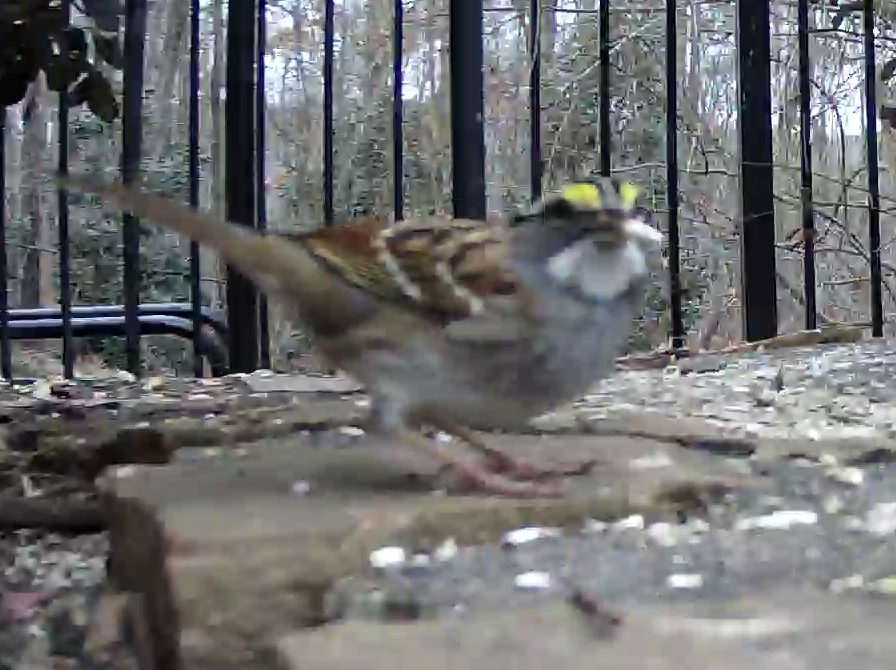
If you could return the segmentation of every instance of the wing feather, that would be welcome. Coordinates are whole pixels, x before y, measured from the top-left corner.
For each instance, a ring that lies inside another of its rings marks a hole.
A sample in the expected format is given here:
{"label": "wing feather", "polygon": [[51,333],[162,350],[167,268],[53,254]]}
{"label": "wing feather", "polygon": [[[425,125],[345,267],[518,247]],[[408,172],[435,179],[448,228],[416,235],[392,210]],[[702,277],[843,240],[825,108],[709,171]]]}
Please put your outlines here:
{"label": "wing feather", "polygon": [[495,300],[505,299],[523,290],[509,263],[507,229],[483,221],[432,217],[391,223],[374,219],[361,219],[295,238],[323,263],[357,287],[384,300],[399,301],[406,307],[420,310],[445,323],[482,314],[495,307]]}

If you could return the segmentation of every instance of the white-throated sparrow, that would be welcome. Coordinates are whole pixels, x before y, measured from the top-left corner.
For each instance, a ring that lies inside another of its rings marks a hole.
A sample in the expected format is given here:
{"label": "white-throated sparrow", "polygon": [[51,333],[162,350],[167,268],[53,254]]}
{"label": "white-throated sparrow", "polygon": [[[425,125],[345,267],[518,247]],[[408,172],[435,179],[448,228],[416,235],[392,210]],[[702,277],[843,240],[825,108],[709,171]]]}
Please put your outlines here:
{"label": "white-throated sparrow", "polygon": [[[634,209],[637,187],[605,178],[574,184],[499,223],[432,217],[395,222],[364,217],[306,234],[259,233],[239,225],[218,221],[175,201],[122,185],[102,183],[84,175],[61,179],[67,189],[93,193],[140,217],[145,217],[208,246],[264,290],[296,308],[296,315],[312,332],[318,349],[332,364],[359,379],[371,396],[370,429],[431,455],[481,491],[513,496],[554,495],[561,490],[537,480],[586,470],[582,467],[549,470],[522,464],[481,441],[470,429],[518,428],[529,419],[583,395],[591,385],[610,372],[644,300],[649,273],[647,260],[662,238],[644,210]],[[423,436],[424,427],[446,430],[487,456],[484,463],[469,460],[453,445],[440,444]]]}

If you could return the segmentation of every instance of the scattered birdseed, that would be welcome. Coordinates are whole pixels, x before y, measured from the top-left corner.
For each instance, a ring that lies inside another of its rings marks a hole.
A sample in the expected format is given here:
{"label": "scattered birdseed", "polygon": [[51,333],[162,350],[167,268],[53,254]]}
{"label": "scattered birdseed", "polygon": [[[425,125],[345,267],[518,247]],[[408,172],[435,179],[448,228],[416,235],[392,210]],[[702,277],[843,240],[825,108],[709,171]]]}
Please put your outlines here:
{"label": "scattered birdseed", "polygon": [[422,553],[417,553],[412,556],[410,561],[410,565],[417,568],[426,567],[432,563],[431,558],[428,554]]}
{"label": "scattered birdseed", "polygon": [[166,382],[164,378],[156,376],[154,377],[150,377],[146,382],[144,386],[147,390],[154,391],[160,390],[165,387]]}
{"label": "scattered birdseed", "polygon": [[551,587],[552,583],[550,574],[546,572],[536,571],[531,571],[519,574],[515,578],[514,583],[517,588],[530,590],[543,590]]}
{"label": "scattered birdseed", "polygon": [[778,510],[769,514],[761,516],[741,519],[735,524],[735,530],[770,529],[787,529],[795,525],[811,525],[817,523],[818,517],[816,512],[808,510]]}
{"label": "scattered birdseed", "polygon": [[549,537],[557,537],[562,534],[558,528],[536,527],[523,527],[512,530],[506,533],[503,538],[502,543],[506,545],[516,546]]}
{"label": "scattered birdseed", "polygon": [[829,589],[834,593],[841,593],[850,590],[855,590],[864,588],[865,582],[864,577],[859,574],[854,574],[847,577],[832,580],[829,585]]}
{"label": "scattered birdseed", "polygon": [[132,465],[124,465],[110,468],[116,478],[120,478],[123,479],[132,477],[136,474],[137,470],[136,466]]}
{"label": "scattered birdseed", "polygon": [[854,486],[861,486],[864,481],[864,473],[860,468],[854,467],[839,467],[829,469],[827,473],[830,478],[838,482]]}
{"label": "scattered birdseed", "polygon": [[436,560],[442,562],[451,560],[458,554],[458,546],[456,540],[452,537],[450,537],[437,547],[434,553]]}
{"label": "scattered birdseed", "polygon": [[634,459],[629,462],[630,469],[652,469],[672,466],[674,462],[666,453],[662,452],[654,452],[656,453]]}
{"label": "scattered birdseed", "polygon": [[868,590],[884,595],[896,595],[896,576],[888,576],[874,581],[868,584]]}
{"label": "scattered birdseed", "polygon": [[647,527],[646,534],[655,542],[659,545],[665,547],[671,547],[689,539],[696,533],[703,532],[708,529],[708,525],[704,522],[699,525],[695,523],[679,524],[674,524],[666,522],[656,522]]}
{"label": "scattered birdseed", "polygon": [[607,522],[595,519],[588,519],[584,522],[582,531],[585,533],[600,533],[605,532],[609,528],[609,524]]}
{"label": "scattered birdseed", "polygon": [[658,624],[666,633],[685,632],[692,635],[698,635],[708,637],[734,639],[757,639],[770,636],[778,636],[784,633],[790,633],[798,630],[804,626],[792,617],[760,617],[729,619],[713,618],[682,617],[671,617]]}
{"label": "scattered birdseed", "polygon": [[643,530],[645,526],[645,521],[643,515],[635,514],[628,517],[626,517],[614,523],[613,527],[620,530],[632,529],[639,530]]}
{"label": "scattered birdseed", "polygon": [[311,486],[309,482],[305,480],[298,480],[292,483],[291,489],[292,493],[298,496],[304,496],[308,494],[311,490]]}
{"label": "scattered birdseed", "polygon": [[668,576],[667,579],[667,584],[670,588],[677,589],[692,589],[701,588],[703,585],[703,578],[701,574],[697,573],[688,574],[684,573],[676,573]]}
{"label": "scattered birdseed", "polygon": [[864,520],[860,525],[860,528],[870,533],[877,535],[888,535],[896,532],[896,502],[889,502],[885,503],[879,503],[872,507],[867,513]]}
{"label": "scattered birdseed", "polygon": [[372,566],[378,569],[386,569],[400,566],[406,563],[407,559],[405,550],[399,546],[385,546],[371,552],[369,559]]}

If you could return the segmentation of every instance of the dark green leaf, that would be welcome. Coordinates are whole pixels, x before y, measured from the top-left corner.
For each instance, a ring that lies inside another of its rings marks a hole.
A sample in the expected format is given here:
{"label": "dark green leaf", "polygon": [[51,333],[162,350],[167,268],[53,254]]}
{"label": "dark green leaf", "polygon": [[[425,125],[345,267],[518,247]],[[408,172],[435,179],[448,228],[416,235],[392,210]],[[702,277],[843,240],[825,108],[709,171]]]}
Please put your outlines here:
{"label": "dark green leaf", "polygon": [[63,91],[74,82],[81,73],[76,64],[64,58],[60,55],[53,55],[45,65],[45,70],[48,88],[53,91],[58,92]]}
{"label": "dark green leaf", "polygon": [[118,32],[119,26],[119,17],[121,13],[121,3],[117,0],[84,0],[84,9],[86,13],[94,22],[99,29],[106,32]]}
{"label": "dark green leaf", "polygon": [[47,64],[54,55],[54,46],[50,34],[45,33],[35,34],[30,40],[34,47],[35,58],[40,68],[45,68]]}
{"label": "dark green leaf", "polygon": [[58,36],[65,28],[64,15],[62,11],[61,3],[57,3],[55,7],[50,7],[47,5],[31,14],[23,25],[29,33],[33,36],[41,35],[46,36]]}
{"label": "dark green leaf", "polygon": [[849,15],[851,13],[863,9],[863,0],[854,0],[840,6],[833,15],[832,22],[832,27],[835,29],[839,29],[843,22]]}
{"label": "dark green leaf", "polygon": [[8,70],[0,74],[0,105],[6,106],[13,105],[21,101],[24,97],[27,91],[30,80],[26,72],[19,70]]}
{"label": "dark green leaf", "polygon": [[881,69],[880,77],[881,81],[886,81],[893,77],[894,74],[896,74],[896,57],[885,62]]}
{"label": "dark green leaf", "polygon": [[33,40],[32,32],[27,24],[16,24],[0,23],[0,62],[9,61],[15,59],[16,55],[29,46]]}
{"label": "dark green leaf", "polygon": [[15,50],[7,51],[0,60],[0,73],[13,72],[17,72],[24,73],[30,82],[36,77],[39,67],[37,50],[34,44],[29,43],[27,44],[19,44]]}
{"label": "dark green leaf", "polygon": [[4,59],[0,63],[0,101],[4,106],[17,103],[25,96],[29,83],[34,80],[38,72],[38,65],[34,45],[30,43],[19,43],[14,45],[13,50],[4,52]]}
{"label": "dark green leaf", "polygon": [[75,107],[80,105],[87,101],[90,87],[89,77],[83,77],[72,89],[68,95],[68,101],[70,106]]}
{"label": "dark green leaf", "polygon": [[65,42],[70,54],[77,54],[75,53],[85,54],[87,49],[87,41],[83,30],[79,28],[69,27],[64,31],[63,35]]}
{"label": "dark green leaf", "polygon": [[94,33],[93,38],[97,55],[106,63],[117,69],[122,69],[124,62],[123,54],[117,36],[105,36],[98,33]]}
{"label": "dark green leaf", "polygon": [[86,78],[88,81],[87,100],[88,108],[101,119],[109,124],[116,119],[119,113],[118,104],[116,100],[110,83],[97,70],[92,70]]}
{"label": "dark green leaf", "polygon": [[29,81],[33,81],[39,73],[40,65],[36,50],[30,49],[26,49],[22,54],[22,59],[20,63],[21,69],[26,75]]}

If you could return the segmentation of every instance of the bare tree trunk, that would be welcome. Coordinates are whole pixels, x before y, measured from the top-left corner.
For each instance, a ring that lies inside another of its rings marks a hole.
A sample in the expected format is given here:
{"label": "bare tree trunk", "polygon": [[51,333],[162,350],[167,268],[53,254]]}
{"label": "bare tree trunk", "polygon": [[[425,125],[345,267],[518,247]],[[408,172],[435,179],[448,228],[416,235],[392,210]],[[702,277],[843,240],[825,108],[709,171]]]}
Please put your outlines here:
{"label": "bare tree trunk", "polygon": [[20,304],[24,307],[36,307],[53,303],[52,268],[49,255],[50,237],[48,212],[44,208],[41,189],[47,169],[46,145],[47,125],[47,99],[45,86],[42,77],[37,77],[26,100],[23,114],[24,130],[22,165],[23,188],[22,193],[23,207],[22,216],[29,223],[24,242],[26,247],[22,273]]}
{"label": "bare tree trunk", "polygon": [[[224,218],[224,149],[223,145],[224,129],[223,107],[221,103],[221,90],[224,82],[223,71],[225,60],[225,27],[223,5],[223,0],[212,0],[212,14],[214,41],[213,46],[214,51],[210,77],[210,100],[211,132],[210,153],[212,172],[211,200],[210,209],[219,220]],[[206,252],[203,256],[203,275],[221,277],[223,269],[217,259]],[[213,304],[222,305],[224,298],[221,284],[215,283],[213,290]]]}
{"label": "bare tree trunk", "polygon": [[6,140],[6,188],[7,208],[8,234],[7,259],[8,294],[11,306],[15,306],[15,301],[19,295],[19,284],[22,250],[16,243],[22,239],[24,233],[21,229],[22,213],[22,146],[21,119],[22,105],[17,105],[7,109]]}
{"label": "bare tree trunk", "polygon": [[158,122],[154,124],[154,145],[147,154],[161,157],[176,138],[178,126],[178,110],[186,105],[181,104],[186,98],[176,96],[179,70],[181,63],[185,61],[190,9],[190,3],[183,0],[170,0],[165,14],[164,25],[164,35],[158,61],[151,64],[156,68],[155,77],[157,84],[154,107],[158,115]]}

